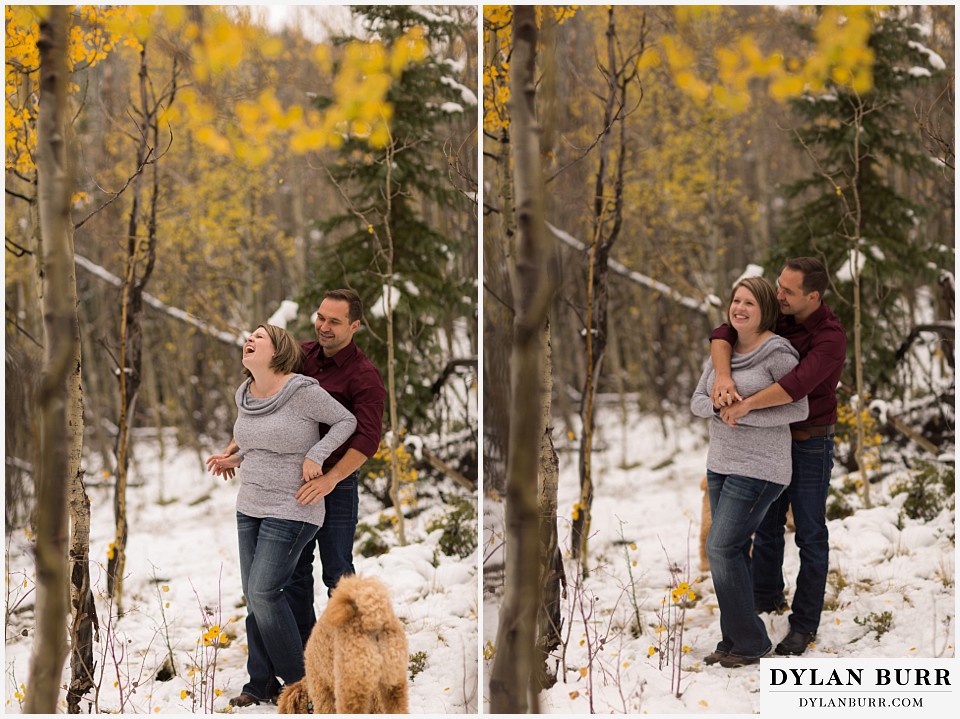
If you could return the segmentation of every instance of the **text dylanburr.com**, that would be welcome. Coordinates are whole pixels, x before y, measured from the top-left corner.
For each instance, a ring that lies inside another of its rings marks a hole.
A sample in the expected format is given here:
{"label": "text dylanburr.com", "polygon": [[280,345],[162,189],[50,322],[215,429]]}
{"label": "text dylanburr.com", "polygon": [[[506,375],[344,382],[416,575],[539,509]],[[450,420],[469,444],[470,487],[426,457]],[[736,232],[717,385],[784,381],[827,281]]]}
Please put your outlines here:
{"label": "text dylanburr.com", "polygon": [[833,717],[889,712],[904,715],[953,715],[957,708],[956,684],[960,679],[960,663],[955,659],[823,659],[778,658],[761,660],[761,715],[765,717],[786,716],[795,717],[807,714]]}

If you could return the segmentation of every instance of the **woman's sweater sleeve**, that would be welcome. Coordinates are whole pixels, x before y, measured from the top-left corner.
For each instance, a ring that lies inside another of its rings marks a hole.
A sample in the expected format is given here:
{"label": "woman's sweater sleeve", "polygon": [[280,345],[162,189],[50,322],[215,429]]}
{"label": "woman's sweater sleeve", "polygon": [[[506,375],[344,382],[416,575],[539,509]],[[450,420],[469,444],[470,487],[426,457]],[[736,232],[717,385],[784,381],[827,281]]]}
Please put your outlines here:
{"label": "woman's sweater sleeve", "polygon": [[352,435],[356,427],[357,422],[355,416],[323,389],[318,386],[311,386],[308,392],[299,393],[303,395],[302,401],[304,414],[311,419],[330,426],[328,432],[307,452],[306,457],[322,465],[331,452],[348,440]]}
{"label": "woman's sweater sleeve", "polygon": [[691,399],[690,406],[692,413],[699,417],[709,418],[715,416],[715,411],[710,394],[710,390],[712,386],[713,368],[711,363],[708,361]]}
{"label": "woman's sweater sleeve", "polygon": [[807,398],[805,397],[800,400],[779,406],[750,411],[747,415],[736,420],[738,425],[754,427],[768,427],[794,423],[807,418],[809,410]]}
{"label": "woman's sweater sleeve", "polygon": [[[804,397],[799,400],[787,404],[752,411],[736,421],[739,425],[757,427],[768,427],[794,423],[801,421],[807,417],[809,413],[808,399]],[[786,349],[772,353],[765,361],[771,378],[771,383],[776,382],[792,370],[798,363],[796,356]]]}

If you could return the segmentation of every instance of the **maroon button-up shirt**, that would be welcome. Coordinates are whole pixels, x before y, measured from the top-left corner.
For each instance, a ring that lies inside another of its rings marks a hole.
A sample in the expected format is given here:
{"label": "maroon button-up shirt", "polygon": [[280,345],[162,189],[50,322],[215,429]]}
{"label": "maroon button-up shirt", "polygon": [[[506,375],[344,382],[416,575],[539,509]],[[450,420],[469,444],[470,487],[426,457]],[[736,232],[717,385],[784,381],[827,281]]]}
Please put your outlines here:
{"label": "maroon button-up shirt", "polygon": [[[799,353],[800,361],[796,368],[780,379],[778,383],[795,401],[807,396],[809,405],[809,417],[796,425],[827,425],[836,423],[837,417],[836,389],[841,375],[846,355],[846,335],[838,319],[824,303],[803,322],[799,324],[792,315],[779,315],[776,332],[789,340]],[[710,340],[721,339],[733,345],[737,338],[737,331],[724,323],[711,333]]]}
{"label": "maroon button-up shirt", "polygon": [[[380,373],[370,359],[352,342],[331,357],[326,357],[317,341],[301,343],[306,357],[301,373],[316,379],[322,388],[354,414],[357,420],[357,427],[350,439],[330,454],[322,469],[327,472],[342,458],[348,449],[353,448],[369,458],[375,454],[379,446],[386,393]],[[328,425],[320,424],[320,433],[322,438],[329,429]]]}

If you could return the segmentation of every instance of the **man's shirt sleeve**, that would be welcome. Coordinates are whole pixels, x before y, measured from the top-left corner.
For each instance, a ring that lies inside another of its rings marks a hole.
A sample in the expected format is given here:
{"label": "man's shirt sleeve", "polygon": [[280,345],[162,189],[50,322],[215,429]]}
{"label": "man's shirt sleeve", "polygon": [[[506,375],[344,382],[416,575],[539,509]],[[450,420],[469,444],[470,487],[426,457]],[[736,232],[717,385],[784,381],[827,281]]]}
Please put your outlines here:
{"label": "man's shirt sleeve", "polygon": [[353,412],[357,419],[357,427],[347,446],[358,451],[368,458],[375,454],[379,446],[382,430],[382,421],[386,395],[385,388],[378,372],[371,368],[356,379],[358,389],[353,396]]}
{"label": "man's shirt sleeve", "polygon": [[828,378],[837,374],[845,361],[846,349],[846,337],[840,329],[831,329],[818,334],[811,348],[796,367],[778,381],[781,387],[796,401],[808,395]]}
{"label": "man's shirt sleeve", "polygon": [[738,333],[731,327],[725,323],[719,326],[712,331],[710,336],[710,340],[722,340],[728,342],[731,346],[735,345],[738,338]]}

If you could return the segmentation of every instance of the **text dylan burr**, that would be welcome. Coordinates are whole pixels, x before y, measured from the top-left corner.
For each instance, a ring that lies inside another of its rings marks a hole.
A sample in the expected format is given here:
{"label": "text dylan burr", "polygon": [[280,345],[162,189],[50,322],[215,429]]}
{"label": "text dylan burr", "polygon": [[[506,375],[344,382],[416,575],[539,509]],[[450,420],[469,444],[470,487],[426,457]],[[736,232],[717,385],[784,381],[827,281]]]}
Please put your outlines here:
{"label": "text dylan burr", "polygon": [[[814,668],[788,669],[770,668],[770,686],[864,686],[864,669],[846,669],[839,671],[835,669],[828,672]],[[933,669],[919,668],[896,669],[884,668],[876,668],[874,677],[868,675],[867,679],[874,678],[876,682],[867,686],[951,686],[949,669],[940,668]]]}

